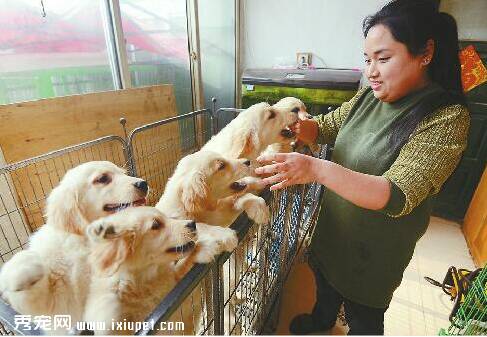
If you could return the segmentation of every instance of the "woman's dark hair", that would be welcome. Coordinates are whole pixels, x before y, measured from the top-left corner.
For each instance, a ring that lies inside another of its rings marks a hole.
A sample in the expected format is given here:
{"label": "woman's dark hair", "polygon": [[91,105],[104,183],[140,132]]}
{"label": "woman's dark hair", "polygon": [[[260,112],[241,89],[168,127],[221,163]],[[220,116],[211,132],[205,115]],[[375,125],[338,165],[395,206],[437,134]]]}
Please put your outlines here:
{"label": "woman's dark hair", "polygon": [[393,124],[390,138],[391,150],[395,150],[403,146],[410,135],[421,121],[440,107],[456,104],[466,104],[461,82],[461,71],[459,58],[458,33],[455,19],[450,14],[438,12],[438,1],[432,0],[393,0],[376,13],[365,18],[363,22],[363,33],[366,38],[370,29],[379,24],[383,25],[388,28],[395,40],[404,44],[412,55],[418,56],[425,52],[428,40],[434,40],[434,52],[433,57],[428,67],[428,73],[431,80],[441,86],[448,94],[439,94],[435,97],[431,96],[423,101]]}

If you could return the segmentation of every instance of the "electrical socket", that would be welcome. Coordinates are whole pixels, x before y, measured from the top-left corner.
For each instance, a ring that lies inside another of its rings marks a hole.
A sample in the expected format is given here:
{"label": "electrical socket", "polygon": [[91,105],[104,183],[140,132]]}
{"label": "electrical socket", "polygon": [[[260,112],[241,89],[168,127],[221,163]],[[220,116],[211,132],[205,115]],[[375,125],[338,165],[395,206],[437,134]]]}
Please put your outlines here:
{"label": "electrical socket", "polygon": [[307,66],[311,65],[312,59],[312,53],[302,52],[298,52],[296,53],[297,65],[300,66],[307,65]]}

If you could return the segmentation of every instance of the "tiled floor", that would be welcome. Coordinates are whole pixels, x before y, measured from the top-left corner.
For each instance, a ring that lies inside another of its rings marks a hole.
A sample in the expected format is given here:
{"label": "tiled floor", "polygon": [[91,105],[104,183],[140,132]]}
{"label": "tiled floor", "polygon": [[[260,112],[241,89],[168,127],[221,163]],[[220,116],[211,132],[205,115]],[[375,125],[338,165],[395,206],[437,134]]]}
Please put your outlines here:
{"label": "tiled floor", "polygon": [[434,287],[424,280],[424,276],[429,276],[441,282],[444,277],[449,266],[463,267],[469,269],[475,268],[459,224],[442,219],[433,217],[425,235],[417,244],[413,258],[405,272],[401,286],[396,290],[390,308],[386,313],[385,322],[385,334],[390,335],[437,335],[440,328],[447,328],[449,324],[448,318],[453,304],[440,288]]}
{"label": "tiled floor", "polygon": [[[424,276],[429,276],[441,282],[449,266],[455,266],[470,269],[475,269],[459,224],[439,218],[433,217],[426,233],[418,243],[413,257],[404,274],[403,280],[400,286],[396,291],[385,317],[385,335],[438,335],[439,329],[449,327],[448,317],[453,304],[440,288],[433,286],[424,280]],[[314,301],[315,284],[311,273],[306,264],[295,264],[284,290],[277,334],[288,334],[288,326],[291,319],[297,314],[311,311]],[[339,335],[346,333],[347,328],[338,323],[332,330],[324,333]]]}

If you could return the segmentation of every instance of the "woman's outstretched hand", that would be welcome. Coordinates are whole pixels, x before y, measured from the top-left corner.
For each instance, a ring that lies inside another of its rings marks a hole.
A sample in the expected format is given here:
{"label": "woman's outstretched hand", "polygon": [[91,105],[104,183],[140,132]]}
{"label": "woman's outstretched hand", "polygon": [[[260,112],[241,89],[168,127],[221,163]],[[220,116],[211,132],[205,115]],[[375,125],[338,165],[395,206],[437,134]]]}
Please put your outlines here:
{"label": "woman's outstretched hand", "polygon": [[304,184],[316,181],[318,169],[322,160],[306,155],[294,152],[292,153],[279,153],[262,155],[257,158],[257,161],[262,164],[268,164],[255,170],[256,174],[274,174],[262,180],[266,185],[273,184],[270,188],[272,190],[276,190],[284,188],[288,186],[299,184]]}
{"label": "woman's outstretched hand", "polygon": [[318,124],[315,120],[306,118],[300,116],[299,121],[292,126],[291,125],[291,129],[296,135],[297,140],[302,142],[306,144],[311,144],[315,143],[318,135]]}

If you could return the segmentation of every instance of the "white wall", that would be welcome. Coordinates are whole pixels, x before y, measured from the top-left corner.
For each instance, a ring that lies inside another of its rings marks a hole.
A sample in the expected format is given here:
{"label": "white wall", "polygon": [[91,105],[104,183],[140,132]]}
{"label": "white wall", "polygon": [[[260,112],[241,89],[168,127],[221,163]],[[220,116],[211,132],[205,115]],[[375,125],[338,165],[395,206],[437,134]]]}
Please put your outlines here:
{"label": "white wall", "polygon": [[313,52],[313,64],[319,67],[323,66],[339,68],[361,68],[363,64],[363,45],[362,22],[365,16],[375,13],[388,0],[242,0],[242,17],[243,21],[242,44],[242,68],[254,68],[271,67],[277,65],[290,65],[296,63],[296,51]]}
{"label": "white wall", "polygon": [[440,5],[440,10],[448,13],[454,16],[457,21],[459,36],[460,39],[479,40],[487,41],[487,0],[441,0]]}
{"label": "white wall", "polygon": [[231,107],[235,106],[235,64],[236,60],[235,55],[235,6],[233,1],[223,0],[198,0],[198,7],[199,31],[200,42],[201,68],[205,106],[206,108],[212,107],[211,98],[216,97],[218,101],[218,106]]}
{"label": "white wall", "polygon": [[[295,64],[296,52],[313,52],[313,64],[319,67],[324,66],[338,68],[363,68],[363,47],[362,22],[365,16],[372,14],[382,7],[389,0],[241,0],[243,26],[242,37],[242,69],[270,67],[278,65],[290,65]],[[469,39],[487,40],[487,0],[441,0],[441,10],[450,13],[457,19],[460,38]]]}

